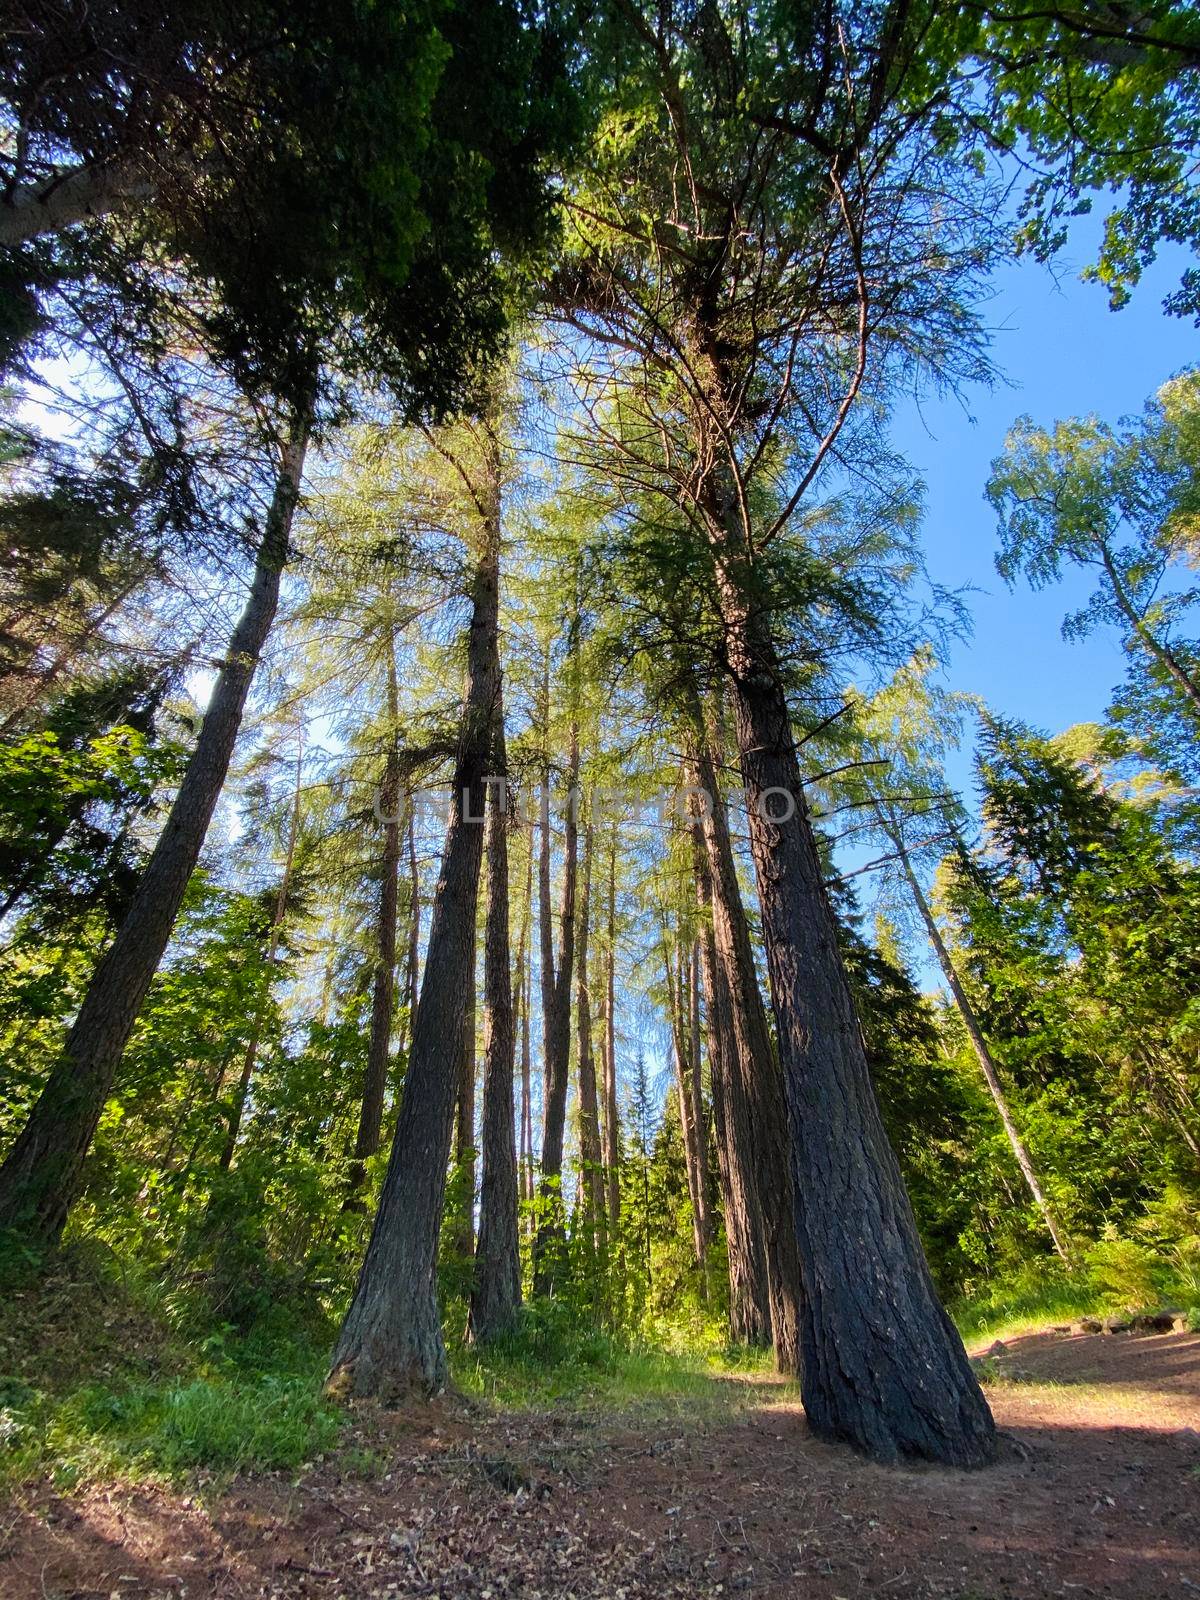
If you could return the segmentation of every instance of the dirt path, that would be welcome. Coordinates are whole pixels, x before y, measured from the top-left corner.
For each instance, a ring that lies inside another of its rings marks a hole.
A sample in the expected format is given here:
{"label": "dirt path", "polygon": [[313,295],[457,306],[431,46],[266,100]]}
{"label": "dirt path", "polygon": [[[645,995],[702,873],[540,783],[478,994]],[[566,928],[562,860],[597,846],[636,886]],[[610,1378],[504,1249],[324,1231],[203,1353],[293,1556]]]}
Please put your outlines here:
{"label": "dirt path", "polygon": [[1012,1342],[1002,1364],[1020,1375],[990,1386],[997,1419],[1019,1445],[1005,1465],[967,1476],[928,1470],[884,1471],[809,1438],[800,1408],[786,1401],[757,1406],[721,1420],[649,1424],[611,1417],[482,1415],[456,1402],[416,1416],[367,1415],[356,1425],[356,1447],[376,1451],[382,1472],[366,1479],[324,1464],[295,1483],[285,1476],[239,1480],[214,1500],[153,1489],[90,1490],[65,1500],[41,1491],[0,1515],[0,1596],[17,1600],[297,1597],[442,1597],[448,1600],[648,1600],[652,1597],[926,1597],[974,1600],[1109,1596],[1200,1596],[1200,1336],[1036,1336]]}

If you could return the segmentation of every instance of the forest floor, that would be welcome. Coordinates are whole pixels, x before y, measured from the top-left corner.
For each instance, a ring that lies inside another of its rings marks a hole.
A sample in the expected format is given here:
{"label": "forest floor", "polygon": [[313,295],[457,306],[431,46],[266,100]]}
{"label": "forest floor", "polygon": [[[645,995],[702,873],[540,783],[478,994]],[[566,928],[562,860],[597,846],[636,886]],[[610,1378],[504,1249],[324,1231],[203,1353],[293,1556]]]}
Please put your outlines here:
{"label": "forest floor", "polygon": [[651,1597],[890,1597],[1001,1600],[1054,1596],[1200,1596],[1200,1335],[1056,1335],[1048,1332],[1013,1339],[987,1389],[1010,1446],[1004,1463],[981,1473],[881,1469],[809,1437],[793,1388],[754,1376],[713,1377],[714,1393],[675,1410],[587,1411],[572,1403],[538,1410],[501,1409],[450,1396],[412,1413],[359,1409],[344,1443],[307,1469],[178,1484],[119,1481],[56,1492],[45,1484],[26,1484],[0,1513],[0,1595],[6,1600],[123,1600],[378,1597],[438,1596],[448,1600],[647,1600]]}

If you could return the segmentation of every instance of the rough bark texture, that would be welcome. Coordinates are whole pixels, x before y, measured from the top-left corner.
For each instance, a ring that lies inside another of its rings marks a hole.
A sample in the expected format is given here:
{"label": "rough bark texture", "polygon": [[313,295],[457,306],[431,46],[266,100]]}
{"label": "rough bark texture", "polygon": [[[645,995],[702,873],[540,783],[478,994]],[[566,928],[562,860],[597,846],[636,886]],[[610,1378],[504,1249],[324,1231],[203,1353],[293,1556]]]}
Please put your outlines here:
{"label": "rough bark texture", "polygon": [[893,829],[877,810],[885,832],[892,842],[906,880],[962,1020],[1015,1158],[1052,1241],[1054,1249],[1064,1262],[1070,1262],[1069,1253],[1058,1230],[1052,1210],[1042,1190],[1027,1149],[1014,1121],[992,1057],[972,1005],[960,981],[948,949],[914,870],[898,827]]}
{"label": "rough bark texture", "polygon": [[529,981],[530,977],[529,936],[532,911],[532,885],[533,851],[531,834],[526,864],[526,877],[513,986],[513,1011],[520,1019],[520,1062],[521,1078],[519,1162],[520,1197],[524,1202],[533,1199],[531,1067],[530,1008]]}
{"label": "rough bark texture", "polygon": [[[484,950],[484,1050],[482,1164],[479,1228],[469,1326],[472,1339],[485,1343],[510,1328],[521,1300],[518,1228],[518,1177],[514,1130],[514,1056],[513,993],[510,976],[507,818],[497,786],[489,794],[486,838],[487,898]],[[500,720],[496,740],[495,776],[506,771],[502,710],[498,709]]]}
{"label": "rough bark texture", "polygon": [[477,898],[483,847],[485,790],[500,690],[498,639],[499,525],[498,484],[474,576],[463,717],[455,768],[453,804],[432,911],[425,972],[416,1015],[407,1074],[378,1212],[354,1295],[335,1350],[329,1384],[338,1392],[389,1397],[415,1388],[434,1392],[445,1385],[447,1369],[436,1283],[437,1252],[460,1075],[466,997],[472,980]]}
{"label": "rough bark texture", "polygon": [[959,1466],[979,1466],[995,1458],[995,1426],[960,1341],[934,1290],[896,1159],[885,1134],[838,945],[836,926],[806,805],[784,689],[760,618],[744,599],[750,587],[722,554],[719,574],[741,762],[789,1118],[797,1235],[802,1273],[801,1388],[808,1424],[822,1437],[846,1441],[884,1462],[913,1457]]}
{"label": "rough bark texture", "polygon": [[756,1199],[750,1213],[752,1225],[761,1228],[766,1261],[771,1337],[779,1370],[799,1375],[801,1274],[794,1220],[794,1199],[783,1083],[763,1001],[725,808],[717,781],[717,767],[701,717],[697,715],[693,782],[712,802],[701,808],[701,836],[708,865],[715,955],[728,1005],[733,1038],[725,1108],[730,1149]]}
{"label": "rough bark texture", "polygon": [[181,785],[121,927],[96,969],[57,1064],[0,1171],[0,1229],[11,1228],[32,1243],[44,1245],[57,1241],[79,1186],[83,1164],[133,1026],[164,951],[226,776],[254,671],[273,622],[303,468],[308,430],[308,417],[294,424],[283,450],[272,503],[265,520],[249,597],[234,630]]}

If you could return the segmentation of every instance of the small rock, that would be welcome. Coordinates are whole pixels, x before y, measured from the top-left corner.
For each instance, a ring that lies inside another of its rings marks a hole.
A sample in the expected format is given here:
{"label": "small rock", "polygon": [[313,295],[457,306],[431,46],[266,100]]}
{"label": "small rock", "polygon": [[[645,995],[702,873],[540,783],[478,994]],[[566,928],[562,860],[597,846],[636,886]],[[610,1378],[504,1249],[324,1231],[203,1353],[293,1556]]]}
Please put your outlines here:
{"label": "small rock", "polygon": [[1058,1335],[1069,1335],[1073,1332],[1071,1324],[1063,1324],[1061,1325],[1053,1325],[1051,1331]]}
{"label": "small rock", "polygon": [[1170,1333],[1174,1329],[1175,1317],[1169,1312],[1153,1312],[1143,1314],[1134,1319],[1134,1327],[1139,1331],[1160,1334]]}
{"label": "small rock", "polygon": [[1174,1317],[1171,1324],[1174,1332],[1181,1333],[1187,1333],[1190,1329],[1189,1318],[1185,1315]]}
{"label": "small rock", "polygon": [[1134,1323],[1129,1316],[1121,1314],[1115,1314],[1107,1317],[1103,1320],[1103,1332],[1110,1334],[1115,1334],[1130,1331]]}
{"label": "small rock", "polygon": [[990,1357],[997,1357],[1007,1355],[1007,1347],[1002,1341],[996,1340],[987,1350],[986,1355]]}
{"label": "small rock", "polygon": [[1102,1323],[1097,1319],[1089,1317],[1083,1317],[1074,1326],[1076,1332],[1083,1334],[1099,1334],[1102,1330]]}

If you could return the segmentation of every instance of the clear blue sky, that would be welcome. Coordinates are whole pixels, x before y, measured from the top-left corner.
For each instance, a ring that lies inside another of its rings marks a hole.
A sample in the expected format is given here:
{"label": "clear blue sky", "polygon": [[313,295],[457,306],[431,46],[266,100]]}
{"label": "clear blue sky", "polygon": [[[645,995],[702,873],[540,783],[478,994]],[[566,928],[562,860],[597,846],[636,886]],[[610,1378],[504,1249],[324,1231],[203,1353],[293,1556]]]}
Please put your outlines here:
{"label": "clear blue sky", "polygon": [[[1110,422],[1137,410],[1167,376],[1200,359],[1200,338],[1190,321],[1164,315],[1161,301],[1178,283],[1185,252],[1165,251],[1124,310],[1111,312],[1102,286],[1078,281],[1079,267],[1088,260],[1098,227],[1087,218],[1053,273],[1030,260],[1007,267],[995,276],[995,295],[985,309],[993,337],[993,358],[1008,381],[952,399],[904,407],[892,437],[927,482],[925,545],[931,577],[946,587],[975,586],[967,601],[974,621],[974,636],[953,648],[947,674],[951,686],[983,695],[994,708],[1054,733],[1075,722],[1100,718],[1123,671],[1123,658],[1114,634],[1098,632],[1083,642],[1067,643],[1060,635],[1061,618],[1080,604],[1091,588],[1082,573],[1036,595],[1023,583],[1011,593],[994,569],[995,521],[983,494],[991,460],[1001,451],[1006,430],[1020,413],[1028,413],[1040,424],[1092,411]],[[966,761],[952,776],[958,784],[969,780]]]}

